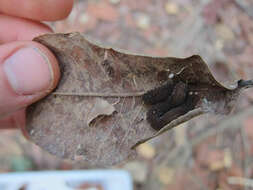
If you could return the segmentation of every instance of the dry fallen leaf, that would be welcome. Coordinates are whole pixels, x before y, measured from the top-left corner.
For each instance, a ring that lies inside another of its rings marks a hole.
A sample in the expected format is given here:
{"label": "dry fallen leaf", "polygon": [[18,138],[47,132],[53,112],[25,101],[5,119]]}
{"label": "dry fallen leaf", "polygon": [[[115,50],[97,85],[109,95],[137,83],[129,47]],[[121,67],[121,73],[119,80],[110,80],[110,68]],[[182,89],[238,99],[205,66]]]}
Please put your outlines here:
{"label": "dry fallen leaf", "polygon": [[[59,61],[62,77],[56,90],[45,98],[29,107],[27,111],[27,129],[32,140],[47,151],[63,158],[81,159],[89,165],[104,166],[113,165],[135,156],[136,151],[131,148],[168,130],[194,117],[206,112],[223,113],[227,114],[232,110],[241,89],[252,86],[252,81],[241,81],[232,86],[224,86],[216,81],[201,57],[196,55],[184,59],[168,57],[151,57],[133,54],[103,46],[88,40],[78,33],[68,34],[48,34],[33,39],[46,46],[55,54]],[[196,96],[197,100],[193,107],[185,114],[175,118],[158,132],[151,128],[146,119],[147,110],[151,109],[149,105],[145,105],[141,96],[147,91],[163,84],[170,80],[178,80],[187,85],[187,96]],[[89,115],[97,103],[105,101],[116,109],[103,118],[104,112],[94,113],[90,118]]]}
{"label": "dry fallen leaf", "polygon": [[91,109],[90,113],[88,113],[87,122],[87,126],[90,126],[91,122],[100,116],[104,115],[108,115],[107,116],[112,114],[115,110],[114,106],[111,104],[110,104],[106,101],[100,98],[95,98],[95,104]]}

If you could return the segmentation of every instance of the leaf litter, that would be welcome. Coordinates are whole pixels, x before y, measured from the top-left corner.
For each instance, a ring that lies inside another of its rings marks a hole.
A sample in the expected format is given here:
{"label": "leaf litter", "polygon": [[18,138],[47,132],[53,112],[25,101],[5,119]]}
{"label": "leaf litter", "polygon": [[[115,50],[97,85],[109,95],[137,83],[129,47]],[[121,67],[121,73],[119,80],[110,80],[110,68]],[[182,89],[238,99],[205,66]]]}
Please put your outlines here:
{"label": "leaf litter", "polygon": [[95,103],[95,104],[88,115],[87,120],[87,126],[90,126],[91,122],[93,121],[100,116],[102,116],[107,115],[107,116],[112,114],[115,110],[114,106],[111,104],[110,104],[106,101],[100,98],[96,98]]}
{"label": "leaf litter", "polygon": [[[121,50],[104,46],[78,33],[71,33],[67,34],[48,34],[37,37],[33,40],[47,46],[55,55],[59,61],[61,73],[61,79],[55,91],[43,99],[29,107],[27,111],[27,128],[31,139],[38,145],[49,152],[60,157],[75,160],[76,158],[91,166],[111,166],[135,157],[136,153],[135,147],[153,138],[178,125],[204,113],[211,112],[217,114],[228,114],[233,110],[241,90],[253,86],[253,81],[240,80],[231,85],[223,85],[214,78],[206,63],[197,54],[187,58],[161,57],[152,57],[134,54]],[[156,131],[151,124],[159,125]],[[167,102],[172,102],[172,106]]]}

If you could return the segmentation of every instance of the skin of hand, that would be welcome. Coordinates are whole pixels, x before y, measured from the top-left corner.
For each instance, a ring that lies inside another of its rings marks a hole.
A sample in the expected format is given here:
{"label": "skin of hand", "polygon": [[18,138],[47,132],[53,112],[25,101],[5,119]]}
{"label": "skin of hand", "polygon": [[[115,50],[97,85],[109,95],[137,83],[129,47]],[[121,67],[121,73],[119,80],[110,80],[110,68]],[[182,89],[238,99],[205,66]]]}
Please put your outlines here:
{"label": "skin of hand", "polygon": [[26,107],[45,96],[55,88],[59,80],[60,74],[57,60],[54,56],[47,48],[40,44],[32,41],[33,38],[39,35],[53,32],[50,28],[44,24],[40,23],[40,21],[54,21],[62,19],[68,16],[72,8],[74,0],[1,0],[0,3],[0,129],[15,128],[20,128],[25,136],[27,136],[25,131],[25,113]]}

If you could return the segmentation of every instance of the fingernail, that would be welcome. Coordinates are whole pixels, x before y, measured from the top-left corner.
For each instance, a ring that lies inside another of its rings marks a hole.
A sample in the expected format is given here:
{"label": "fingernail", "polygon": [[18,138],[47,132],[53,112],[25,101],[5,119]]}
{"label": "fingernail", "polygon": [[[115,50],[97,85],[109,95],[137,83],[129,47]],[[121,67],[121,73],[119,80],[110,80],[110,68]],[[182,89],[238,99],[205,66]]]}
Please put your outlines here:
{"label": "fingernail", "polygon": [[31,95],[48,89],[50,85],[52,78],[52,72],[49,61],[45,55],[37,48],[31,47],[27,47],[18,50],[4,61],[4,71],[10,84],[12,88],[17,94],[24,95]]}

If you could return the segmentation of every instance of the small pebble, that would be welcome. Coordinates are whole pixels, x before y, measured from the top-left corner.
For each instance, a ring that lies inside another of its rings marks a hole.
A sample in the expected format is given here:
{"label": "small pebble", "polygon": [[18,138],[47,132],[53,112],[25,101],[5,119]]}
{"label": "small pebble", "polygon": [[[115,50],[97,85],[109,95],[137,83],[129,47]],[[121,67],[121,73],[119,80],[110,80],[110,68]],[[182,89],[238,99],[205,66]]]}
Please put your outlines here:
{"label": "small pebble", "polygon": [[141,29],[148,29],[150,26],[150,17],[148,15],[144,14],[140,14],[138,18],[137,19],[137,26]]}
{"label": "small pebble", "polygon": [[168,75],[170,76],[169,77],[170,79],[174,77],[174,74],[172,73]]}

